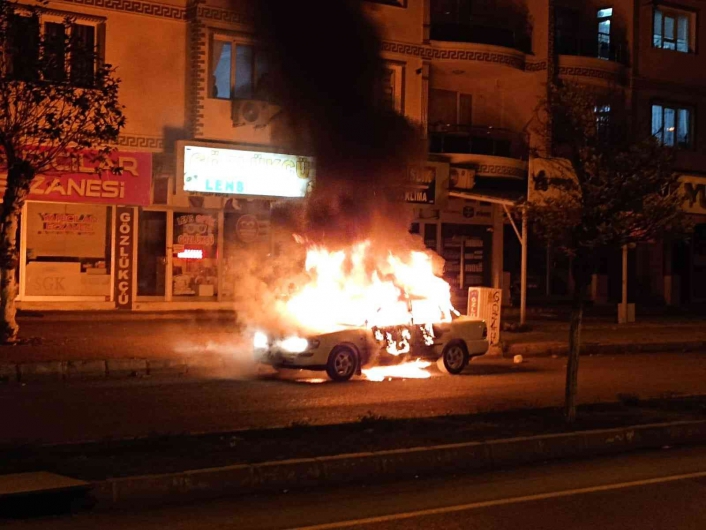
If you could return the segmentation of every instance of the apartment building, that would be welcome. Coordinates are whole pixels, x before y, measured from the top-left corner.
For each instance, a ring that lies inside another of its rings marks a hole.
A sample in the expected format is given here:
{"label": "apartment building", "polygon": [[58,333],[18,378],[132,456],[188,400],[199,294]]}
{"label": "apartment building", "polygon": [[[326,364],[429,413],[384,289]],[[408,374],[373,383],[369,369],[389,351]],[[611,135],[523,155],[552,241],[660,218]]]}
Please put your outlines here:
{"label": "apartment building", "polygon": [[[253,29],[251,5],[243,0],[224,1],[66,0],[49,2],[38,31],[68,14],[75,17],[75,34],[98,46],[106,61],[118,67],[127,120],[116,155],[131,170],[116,178],[123,194],[101,193],[84,182],[90,172],[81,168],[56,168],[62,179],[45,178],[33,191],[22,216],[19,306],[26,308],[143,309],[231,308],[240,294],[233,278],[239,264],[229,258],[235,250],[270,241],[270,213],[273,200],[301,200],[315,176],[316,161],[309,153],[297,151],[277,106],[268,100],[268,59]],[[697,223],[696,235],[687,243],[659,242],[638,246],[631,261],[639,291],[670,303],[706,299],[706,137],[696,134],[703,129],[706,70],[699,47],[705,31],[698,0],[662,4],[637,0],[616,0],[607,4],[552,0],[383,0],[362,2],[381,33],[386,64],[385,89],[391,106],[423,129],[429,142],[429,161],[424,168],[409,168],[409,186],[403,198],[415,218],[411,230],[447,259],[446,276],[461,300],[467,287],[475,285],[503,287],[508,294],[519,273],[519,242],[508,216],[526,194],[531,147],[538,144],[531,127],[535,109],[553,76],[604,87],[623,87],[637,111],[665,142],[679,147],[679,170],[684,174],[685,206]],[[533,242],[530,246],[530,285],[537,296],[560,295],[571,290],[566,264]],[[593,294],[598,301],[613,299],[621,277],[616,256],[608,255],[594,281]],[[242,186],[237,188],[203,169],[235,164],[243,168]]]}

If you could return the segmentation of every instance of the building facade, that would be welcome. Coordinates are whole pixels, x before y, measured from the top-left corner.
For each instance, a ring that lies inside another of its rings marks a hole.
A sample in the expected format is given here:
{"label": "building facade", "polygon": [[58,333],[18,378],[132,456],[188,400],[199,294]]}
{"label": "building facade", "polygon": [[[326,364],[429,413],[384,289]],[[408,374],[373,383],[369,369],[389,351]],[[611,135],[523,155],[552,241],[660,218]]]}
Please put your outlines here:
{"label": "building facade", "polygon": [[[238,266],[232,250],[270,241],[270,213],[274,190],[287,190],[280,198],[297,201],[315,176],[315,162],[308,153],[296,152],[266,93],[268,64],[252,25],[252,13],[246,1],[51,0],[46,18],[71,15],[98,44],[105,61],[118,67],[127,122],[115,154],[131,170],[109,182],[95,183],[88,167],[60,167],[37,182],[22,215],[19,307],[30,309],[110,309],[153,310],[233,307],[241,293],[232,277]],[[699,45],[706,36],[698,0],[648,4],[634,0],[614,0],[606,4],[552,0],[386,0],[362,2],[381,33],[386,64],[385,91],[395,109],[424,130],[429,143],[429,163],[423,168],[411,168],[404,199],[415,217],[411,229],[447,260],[446,277],[461,302],[468,287],[476,285],[503,287],[507,294],[519,278],[519,243],[507,216],[526,193],[531,147],[540,147],[531,126],[537,104],[545,94],[547,82],[556,77],[599,86],[625,88],[638,112],[664,141],[679,146],[679,169],[684,175],[685,206],[698,227],[690,243],[657,242],[636,248],[632,267],[641,292],[670,303],[706,299],[706,136],[697,134],[705,128],[706,64]],[[530,286],[540,295],[561,295],[571,288],[565,265],[538,246],[530,244]],[[234,189],[216,179],[199,178],[205,156],[214,165],[236,156],[244,168],[244,188]],[[607,256],[593,289],[596,300],[611,299],[616,286],[615,256]]]}

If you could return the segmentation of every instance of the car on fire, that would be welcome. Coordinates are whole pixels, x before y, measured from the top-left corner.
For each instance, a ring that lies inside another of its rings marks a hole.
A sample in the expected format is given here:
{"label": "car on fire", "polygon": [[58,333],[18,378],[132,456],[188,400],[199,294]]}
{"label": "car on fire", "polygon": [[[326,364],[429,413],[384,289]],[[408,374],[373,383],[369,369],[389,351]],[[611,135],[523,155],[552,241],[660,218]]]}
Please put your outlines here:
{"label": "car on fire", "polygon": [[454,314],[450,321],[428,324],[415,324],[381,327],[352,326],[331,332],[306,336],[294,335],[280,337],[270,336],[260,331],[255,333],[253,339],[254,353],[256,361],[278,368],[317,370],[325,371],[332,381],[347,381],[365,366],[401,363],[413,359],[423,359],[435,362],[441,371],[450,374],[458,374],[462,372],[472,357],[485,354],[488,349],[487,327],[484,321]]}

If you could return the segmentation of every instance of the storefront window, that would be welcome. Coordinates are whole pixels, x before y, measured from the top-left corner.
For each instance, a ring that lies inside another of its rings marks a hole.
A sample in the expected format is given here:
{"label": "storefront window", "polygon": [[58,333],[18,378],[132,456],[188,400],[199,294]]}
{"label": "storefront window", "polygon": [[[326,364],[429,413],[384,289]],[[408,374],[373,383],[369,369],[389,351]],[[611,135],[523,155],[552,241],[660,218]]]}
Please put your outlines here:
{"label": "storefront window", "polygon": [[213,297],[217,295],[218,277],[218,253],[217,244],[218,220],[216,214],[196,213],[174,213],[173,220],[173,296]]}
{"label": "storefront window", "polygon": [[270,232],[269,205],[264,203],[251,203],[240,211],[226,212],[224,222],[224,252],[223,291],[222,298],[232,300],[236,298],[237,290],[238,277],[243,267],[243,252],[252,255],[261,251],[265,256],[269,249],[269,236]]}
{"label": "storefront window", "polygon": [[109,299],[111,292],[111,231],[112,207],[98,205],[28,202],[25,222],[27,227],[25,295],[46,297],[59,296],[103,296]]}

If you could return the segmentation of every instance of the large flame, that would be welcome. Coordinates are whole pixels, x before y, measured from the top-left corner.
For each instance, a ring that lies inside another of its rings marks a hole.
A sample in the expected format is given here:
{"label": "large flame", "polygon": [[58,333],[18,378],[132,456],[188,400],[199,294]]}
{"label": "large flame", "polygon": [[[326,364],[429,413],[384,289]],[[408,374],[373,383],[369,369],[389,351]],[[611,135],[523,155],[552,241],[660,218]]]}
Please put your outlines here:
{"label": "large flame", "polygon": [[372,251],[370,241],[364,241],[342,250],[331,250],[319,245],[308,245],[305,266],[307,278],[287,299],[280,302],[279,313],[299,328],[309,332],[323,333],[335,331],[350,326],[381,327],[417,325],[450,320],[452,310],[450,288],[447,282],[435,274],[431,254],[419,251],[407,251],[401,255],[387,252],[382,255]]}

